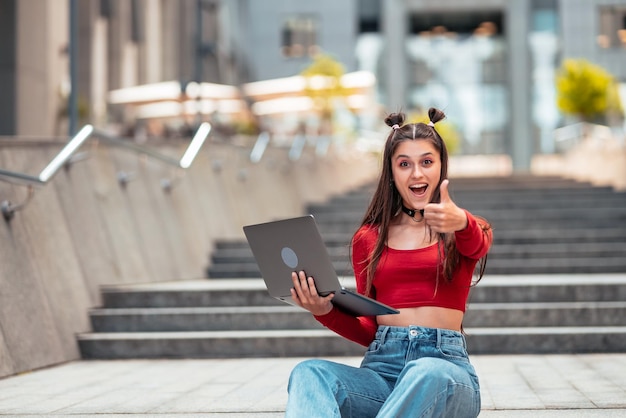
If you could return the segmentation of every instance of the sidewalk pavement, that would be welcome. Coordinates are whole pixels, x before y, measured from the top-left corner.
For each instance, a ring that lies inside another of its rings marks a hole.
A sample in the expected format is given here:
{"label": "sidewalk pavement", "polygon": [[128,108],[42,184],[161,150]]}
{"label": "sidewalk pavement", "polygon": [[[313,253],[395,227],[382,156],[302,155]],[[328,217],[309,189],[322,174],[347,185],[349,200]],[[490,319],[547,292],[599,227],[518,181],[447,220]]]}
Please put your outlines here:
{"label": "sidewalk pavement", "polygon": [[[246,417],[275,418],[283,416],[289,372],[301,358],[256,358],[252,359],[212,359],[77,361],[49,368],[0,379],[0,417],[87,417],[96,415],[101,418],[157,417],[183,417],[240,418]],[[471,357],[481,381],[483,411],[479,416],[489,418],[595,417],[609,418],[626,417],[626,353],[620,354],[532,355],[479,355]],[[343,356],[334,360],[358,366],[360,358]]]}

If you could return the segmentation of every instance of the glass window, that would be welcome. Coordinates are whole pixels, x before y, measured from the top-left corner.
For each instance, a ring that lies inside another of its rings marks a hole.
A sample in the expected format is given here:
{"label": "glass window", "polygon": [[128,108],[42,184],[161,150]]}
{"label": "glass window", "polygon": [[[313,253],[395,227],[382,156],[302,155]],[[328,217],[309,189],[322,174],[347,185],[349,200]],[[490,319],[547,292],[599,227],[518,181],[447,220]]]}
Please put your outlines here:
{"label": "glass window", "polygon": [[298,16],[289,18],[283,23],[282,34],[282,52],[283,56],[291,58],[298,58],[308,56],[314,56],[319,50],[317,42],[317,34],[318,28],[317,19],[311,16]]}
{"label": "glass window", "polygon": [[443,108],[459,133],[460,141],[457,152],[461,154],[491,154],[503,152],[508,121],[507,87],[507,54],[502,25],[503,19],[500,13],[451,13],[442,15],[432,14],[418,14],[411,16],[411,32],[406,41],[406,48],[409,64],[409,78],[408,113],[423,113],[429,106]]}
{"label": "glass window", "polygon": [[532,70],[531,76],[532,84],[532,91],[531,95],[532,107],[533,128],[538,137],[532,148],[533,152],[538,152],[549,154],[555,151],[553,132],[559,126],[560,116],[556,104],[555,74],[557,70],[557,66],[560,44],[558,35],[559,27],[559,20],[556,4],[544,1],[535,3],[536,8],[531,11],[531,30],[529,34],[529,41]]}
{"label": "glass window", "polygon": [[113,15],[113,6],[111,2],[111,0],[100,0],[100,5],[99,12],[100,16],[107,19],[112,17]]}
{"label": "glass window", "polygon": [[597,36],[597,43],[602,48],[626,48],[626,6],[601,6],[599,9],[599,32]]}

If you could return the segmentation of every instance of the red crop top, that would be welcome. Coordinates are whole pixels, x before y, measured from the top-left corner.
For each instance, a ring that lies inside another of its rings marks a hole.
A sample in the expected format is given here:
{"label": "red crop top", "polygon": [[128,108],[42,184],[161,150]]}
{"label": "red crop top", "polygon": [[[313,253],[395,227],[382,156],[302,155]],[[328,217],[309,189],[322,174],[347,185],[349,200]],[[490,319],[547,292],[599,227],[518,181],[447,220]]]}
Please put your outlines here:
{"label": "red crop top", "polygon": [[[412,250],[401,250],[385,247],[377,267],[373,282],[373,292],[377,300],[398,309],[425,306],[445,307],[465,312],[468,295],[475,266],[478,260],[488,253],[492,240],[491,230],[484,231],[476,218],[467,212],[468,225],[464,230],[455,232],[456,245],[460,255],[460,260],[451,283],[441,276],[438,285],[436,279],[438,263],[442,257],[438,257],[439,246],[435,244],[424,248]],[[348,339],[366,346],[373,340],[377,328],[376,317],[362,317],[356,318],[334,307],[330,313],[315,318],[323,325]],[[378,234],[378,226],[365,225],[356,232],[352,242],[352,263],[356,279],[357,291],[364,295],[366,287],[366,274],[365,267],[369,256],[375,245]],[[439,266],[439,274],[442,275],[443,266]]]}

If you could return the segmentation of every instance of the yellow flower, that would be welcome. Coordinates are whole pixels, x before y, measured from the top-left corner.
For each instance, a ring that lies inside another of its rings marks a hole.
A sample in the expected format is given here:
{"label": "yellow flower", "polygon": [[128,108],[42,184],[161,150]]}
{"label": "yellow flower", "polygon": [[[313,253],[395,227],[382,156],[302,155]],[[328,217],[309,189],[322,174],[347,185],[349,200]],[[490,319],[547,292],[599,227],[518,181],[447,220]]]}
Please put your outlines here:
{"label": "yellow flower", "polygon": [[337,97],[346,97],[351,93],[341,85],[341,78],[345,72],[344,66],[330,55],[321,53],[316,55],[312,63],[299,74],[305,77],[306,83],[304,93],[313,100],[317,108],[327,117],[332,112],[333,106],[333,99]]}
{"label": "yellow flower", "polygon": [[617,82],[614,77],[602,68],[584,59],[565,59],[557,73],[556,79],[557,95],[557,106],[564,113],[579,116],[583,121],[588,121],[605,116],[610,112],[623,113],[623,108],[619,98]]}

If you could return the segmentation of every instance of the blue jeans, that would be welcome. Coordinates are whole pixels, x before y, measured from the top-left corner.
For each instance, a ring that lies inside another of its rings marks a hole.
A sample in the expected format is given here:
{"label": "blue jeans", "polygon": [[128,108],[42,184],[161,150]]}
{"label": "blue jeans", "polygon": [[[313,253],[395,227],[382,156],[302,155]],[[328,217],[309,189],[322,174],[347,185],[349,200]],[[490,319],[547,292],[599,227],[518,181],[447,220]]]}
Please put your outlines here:
{"label": "blue jeans", "polygon": [[343,417],[363,418],[372,417],[398,418],[403,417],[452,417],[456,418],[477,417],[480,411],[480,392],[478,378],[468,358],[464,335],[455,331],[414,326],[404,327],[379,326],[374,340],[368,349],[359,368],[321,359],[312,359],[301,362],[292,370],[288,387],[289,395],[286,410],[286,418]]}

